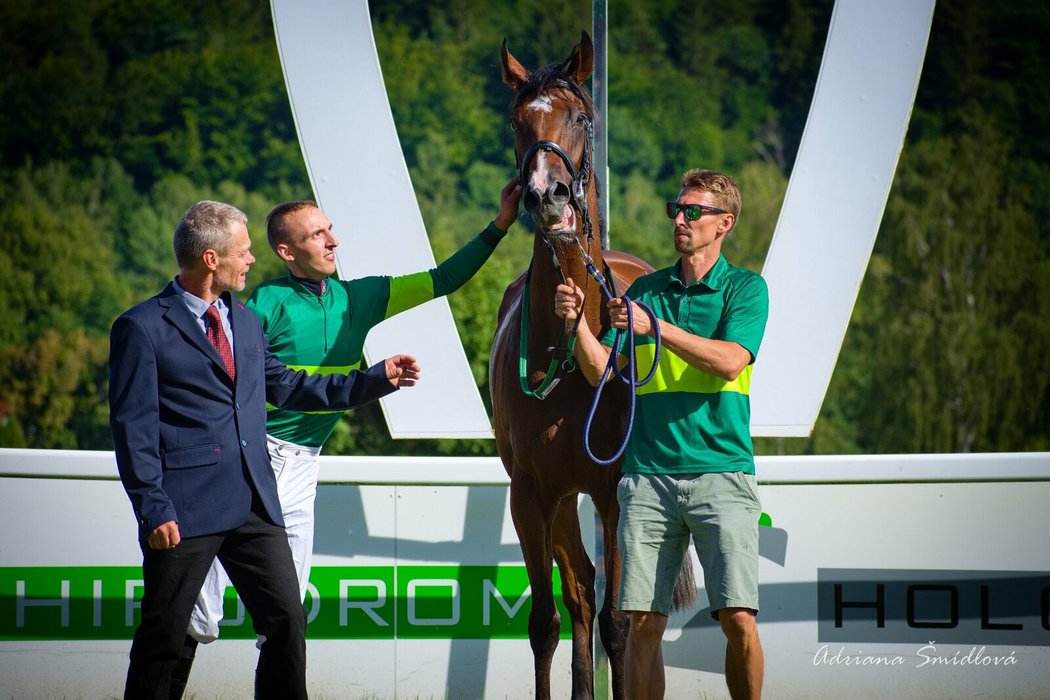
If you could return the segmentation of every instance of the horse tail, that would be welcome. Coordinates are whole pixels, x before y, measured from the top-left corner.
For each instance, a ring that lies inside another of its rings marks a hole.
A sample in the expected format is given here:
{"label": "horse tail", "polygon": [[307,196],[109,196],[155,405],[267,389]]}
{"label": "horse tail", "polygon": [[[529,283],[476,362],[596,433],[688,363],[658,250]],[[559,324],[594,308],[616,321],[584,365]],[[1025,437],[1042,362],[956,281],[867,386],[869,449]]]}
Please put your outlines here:
{"label": "horse tail", "polygon": [[691,557],[685,556],[675,584],[672,599],[671,612],[679,612],[689,610],[697,604],[698,598]]}

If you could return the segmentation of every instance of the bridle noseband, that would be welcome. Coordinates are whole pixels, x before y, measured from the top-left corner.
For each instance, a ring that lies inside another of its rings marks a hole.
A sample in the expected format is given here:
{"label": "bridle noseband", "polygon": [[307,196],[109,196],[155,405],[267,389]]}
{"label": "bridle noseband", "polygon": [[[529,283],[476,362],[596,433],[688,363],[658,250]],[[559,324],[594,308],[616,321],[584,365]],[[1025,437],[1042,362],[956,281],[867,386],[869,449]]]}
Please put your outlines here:
{"label": "bridle noseband", "polygon": [[571,177],[570,190],[570,202],[577,211],[582,222],[584,235],[590,240],[593,236],[586,198],[586,188],[590,177],[591,155],[593,148],[593,120],[587,116],[584,149],[579,170],[567,152],[556,142],[549,140],[541,140],[532,144],[521,158],[519,166],[519,178],[523,191],[527,185],[528,173],[527,169],[537,154],[542,151],[553,153],[561,159]]}
{"label": "bridle noseband", "polygon": [[589,176],[590,165],[589,160],[589,154],[593,129],[588,119],[588,132],[585,150],[580,170],[578,171],[568,153],[556,142],[548,140],[537,141],[528,148],[521,160],[519,171],[519,178],[523,187],[527,184],[527,168],[536,154],[540,151],[552,152],[562,160],[570,175],[572,182],[573,197],[582,198]]}

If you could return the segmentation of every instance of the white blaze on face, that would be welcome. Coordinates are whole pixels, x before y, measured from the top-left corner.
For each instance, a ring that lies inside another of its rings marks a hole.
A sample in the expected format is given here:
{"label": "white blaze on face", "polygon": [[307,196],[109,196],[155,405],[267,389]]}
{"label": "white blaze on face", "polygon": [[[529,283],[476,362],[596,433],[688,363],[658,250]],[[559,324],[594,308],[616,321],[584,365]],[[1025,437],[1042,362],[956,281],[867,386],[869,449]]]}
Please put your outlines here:
{"label": "white blaze on face", "polygon": [[[540,151],[535,155],[532,165],[533,169],[530,175],[528,184],[529,188],[541,192],[546,192],[549,186],[549,173],[545,156],[547,155],[545,151]],[[539,94],[525,107],[530,111],[550,114],[554,111],[551,98],[544,94]]]}
{"label": "white blaze on face", "polygon": [[549,96],[540,94],[528,105],[527,109],[534,111],[538,111],[547,113],[551,113],[553,110],[552,102]]}
{"label": "white blaze on face", "polygon": [[547,151],[540,151],[534,156],[531,164],[532,168],[527,184],[530,189],[540,193],[545,193],[548,189],[550,185],[549,172],[546,160]]}

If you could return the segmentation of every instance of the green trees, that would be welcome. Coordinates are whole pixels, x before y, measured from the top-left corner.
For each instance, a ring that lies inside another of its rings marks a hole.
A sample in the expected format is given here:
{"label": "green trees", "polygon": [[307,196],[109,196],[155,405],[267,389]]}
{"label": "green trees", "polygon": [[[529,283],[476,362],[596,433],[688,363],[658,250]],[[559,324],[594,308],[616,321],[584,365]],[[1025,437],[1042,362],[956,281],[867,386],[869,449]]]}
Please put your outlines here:
{"label": "green trees", "polygon": [[922,451],[926,452],[1044,450],[1050,445],[1046,419],[1047,373],[1041,370],[1050,340],[1050,260],[1039,244],[1037,223],[1032,216],[1028,192],[1009,183],[1009,147],[997,133],[985,128],[977,133],[922,141],[909,150],[898,176],[883,228],[887,233],[861,293],[863,306],[850,333],[860,330],[849,356],[865,361],[864,388],[852,410],[874,429],[857,434],[857,446],[867,451]]}
{"label": "green trees", "polygon": [[[285,92],[267,4],[248,0],[103,0],[88,3],[48,0],[0,6],[0,295],[0,446],[109,448],[105,395],[109,324],[121,310],[153,293],[172,276],[171,231],[186,207],[203,197],[230,201],[248,212],[258,258],[250,285],[282,272],[265,245],[261,222],[274,203],[311,196]],[[1050,10],[1038,4],[959,0],[938,6],[913,120],[866,280],[817,427],[809,440],[758,441],[759,450],[824,453],[1050,449],[1050,386],[1043,359],[1050,347],[1050,148],[1041,39],[1050,31]],[[676,193],[681,171],[699,165],[725,170],[739,179],[744,195],[743,216],[725,251],[735,262],[760,271],[807,116],[833,2],[829,0],[742,0],[731,9],[707,1],[656,0],[644,3],[612,1],[609,8],[609,176],[611,244],[662,266],[673,260],[661,203]],[[434,2],[371,2],[374,33],[399,134],[435,254],[440,260],[486,224],[495,210],[497,193],[516,168],[505,116],[512,93],[500,82],[498,52],[502,38],[529,67],[561,60],[591,21],[589,1]],[[531,244],[519,225],[477,277],[449,300],[482,394],[487,399],[487,352],[503,287],[528,265]],[[378,410],[352,413],[329,445],[329,453],[493,453],[492,441],[390,441]]]}
{"label": "green trees", "polygon": [[[0,42],[5,68],[0,76],[0,286],[0,445],[103,449],[110,446],[106,394],[109,325],[120,311],[158,290],[173,274],[171,230],[187,207],[201,198],[227,199],[248,211],[257,229],[275,198],[290,190],[305,194],[308,190],[281,75],[267,6],[252,2],[113,2],[79,3],[51,0],[41,3],[7,3],[0,10]],[[279,266],[261,256],[257,274],[275,273]]]}
{"label": "green trees", "polygon": [[74,448],[87,444],[103,444],[108,440],[104,407],[108,329],[112,311],[131,296],[118,278],[112,227],[95,225],[99,220],[111,224],[119,217],[120,197],[127,192],[128,181],[116,164],[97,159],[86,177],[77,178],[63,163],[19,170],[0,178],[0,300],[0,372],[0,405],[4,411],[2,435],[8,445]]}
{"label": "green trees", "polygon": [[809,448],[816,451],[921,452],[1043,450],[1050,444],[1050,394],[1044,358],[1050,348],[1050,235],[1044,215],[1050,202],[1045,110],[1035,113],[1047,97],[1033,94],[1032,76],[1047,67],[1034,45],[1050,27],[1050,10],[1026,4],[991,7],[973,1],[938,5],[913,119],[875,249],[828,396]]}

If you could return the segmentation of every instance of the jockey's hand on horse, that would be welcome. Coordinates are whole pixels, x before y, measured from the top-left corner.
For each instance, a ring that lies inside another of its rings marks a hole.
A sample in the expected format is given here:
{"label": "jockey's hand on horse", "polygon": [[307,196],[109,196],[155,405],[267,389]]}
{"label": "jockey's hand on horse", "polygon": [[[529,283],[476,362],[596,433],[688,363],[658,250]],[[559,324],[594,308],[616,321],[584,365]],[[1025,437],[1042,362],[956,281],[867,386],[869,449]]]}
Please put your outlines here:
{"label": "jockey's hand on horse", "polygon": [[[607,303],[612,327],[626,331],[628,324],[627,306],[622,298],[614,298]],[[630,302],[632,306],[633,328],[635,335],[650,335],[652,331],[652,323],[647,313],[635,302]]]}
{"label": "jockey's hand on horse", "polygon": [[554,310],[556,315],[568,321],[575,321],[581,312],[584,301],[584,291],[573,282],[572,278],[567,278],[565,284],[561,284],[556,287]]}
{"label": "jockey's hand on horse", "polygon": [[420,368],[414,356],[401,354],[387,358],[384,362],[387,378],[393,386],[401,388],[414,386],[420,377]]}
{"label": "jockey's hand on horse", "polygon": [[519,203],[521,198],[521,186],[519,176],[515,175],[504,187],[500,195],[499,211],[493,222],[499,230],[506,232],[515,221],[517,219]]}

